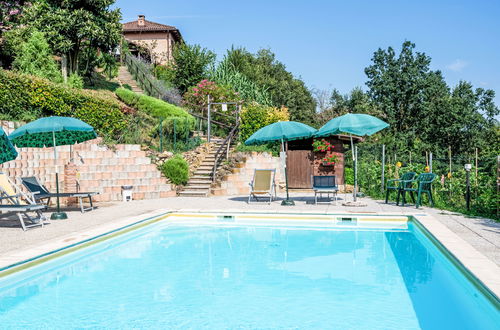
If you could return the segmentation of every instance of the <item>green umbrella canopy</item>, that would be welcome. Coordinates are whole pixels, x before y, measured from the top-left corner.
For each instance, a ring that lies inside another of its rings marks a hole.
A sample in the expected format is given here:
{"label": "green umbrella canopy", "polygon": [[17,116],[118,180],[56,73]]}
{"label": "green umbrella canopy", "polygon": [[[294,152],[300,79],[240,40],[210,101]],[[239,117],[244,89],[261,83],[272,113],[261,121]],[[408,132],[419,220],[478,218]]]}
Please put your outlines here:
{"label": "green umbrella canopy", "polygon": [[264,144],[265,143],[275,141],[288,141],[292,140],[308,138],[312,136],[317,130],[305,124],[297,122],[291,121],[281,121],[266,126],[260,129],[250,136],[245,142],[246,145]]}
{"label": "green umbrella canopy", "polygon": [[4,129],[0,128],[0,163],[4,163],[14,159],[16,158],[18,154],[14,147],[3,130]]}
{"label": "green umbrella canopy", "polygon": [[75,118],[54,116],[52,117],[45,117],[29,123],[17,129],[9,135],[9,139],[18,147],[54,147],[54,136],[56,141],[55,146],[66,145],[70,145],[87,141],[97,137],[93,127],[82,121]]}
{"label": "green umbrella canopy", "polygon": [[332,119],[319,129],[315,135],[317,137],[335,135],[343,133],[347,133],[359,136],[371,135],[389,126],[387,123],[373,116],[365,114],[348,114]]}

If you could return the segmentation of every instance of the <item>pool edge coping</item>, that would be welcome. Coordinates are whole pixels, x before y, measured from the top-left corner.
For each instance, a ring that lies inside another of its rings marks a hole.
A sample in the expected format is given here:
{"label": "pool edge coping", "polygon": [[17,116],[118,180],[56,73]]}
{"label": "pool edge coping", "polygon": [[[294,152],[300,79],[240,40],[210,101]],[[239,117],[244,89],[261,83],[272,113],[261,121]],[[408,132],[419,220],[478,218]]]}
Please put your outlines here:
{"label": "pool edge coping", "polygon": [[[171,215],[191,214],[194,216],[202,214],[207,214],[213,216],[219,214],[253,214],[259,216],[265,215],[330,216],[342,215],[373,216],[379,217],[390,216],[398,216],[407,217],[410,222],[412,217],[428,238],[437,242],[437,248],[444,252],[447,258],[460,269],[469,280],[484,294],[491,297],[497,308],[500,301],[500,267],[477,250],[470,244],[432,216],[422,212],[405,213],[397,212],[386,212],[382,213],[374,212],[361,213],[357,212],[300,211],[281,212],[283,211],[270,212],[259,210],[212,210],[208,211],[192,209],[184,209],[172,210],[162,209],[136,216],[128,217],[116,222],[107,223],[82,232],[75,232],[49,241],[36,248],[32,247],[18,251],[12,255],[12,251],[0,255],[0,279],[15,273],[70,253],[168,218]],[[73,241],[70,245],[67,241]]]}

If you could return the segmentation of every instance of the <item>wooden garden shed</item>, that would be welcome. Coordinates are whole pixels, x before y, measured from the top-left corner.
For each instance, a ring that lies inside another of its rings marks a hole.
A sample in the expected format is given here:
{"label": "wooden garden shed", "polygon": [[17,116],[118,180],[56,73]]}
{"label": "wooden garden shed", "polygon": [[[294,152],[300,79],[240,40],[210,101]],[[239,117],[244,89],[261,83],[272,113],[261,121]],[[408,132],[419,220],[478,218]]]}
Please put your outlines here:
{"label": "wooden garden shed", "polygon": [[[308,189],[312,188],[311,175],[336,175],[337,179],[337,184],[344,184],[344,156],[345,150],[344,145],[350,143],[350,137],[346,135],[336,135],[334,136],[317,139],[312,138],[300,140],[290,141],[286,144],[287,162],[288,177],[289,187],[295,189]],[[333,146],[332,150],[323,152],[313,151],[313,141],[323,139]],[[333,166],[323,162],[324,159],[333,155],[338,159]],[[355,143],[363,140],[359,137],[353,137]]]}

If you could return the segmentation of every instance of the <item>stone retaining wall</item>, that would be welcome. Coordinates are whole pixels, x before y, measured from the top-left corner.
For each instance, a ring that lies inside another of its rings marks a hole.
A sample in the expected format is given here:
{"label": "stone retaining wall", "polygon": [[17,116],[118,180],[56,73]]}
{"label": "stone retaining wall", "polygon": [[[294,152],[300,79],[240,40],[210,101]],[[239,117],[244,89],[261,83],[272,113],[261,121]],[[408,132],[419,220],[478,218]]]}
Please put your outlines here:
{"label": "stone retaining wall", "polygon": [[[133,193],[133,199],[148,199],[175,196],[175,192],[172,187],[162,175],[155,165],[139,145],[127,145],[121,144],[110,147],[99,144],[101,139],[96,139],[72,146],[63,146],[57,147],[58,162],[54,163],[54,148],[22,148],[18,149],[19,154],[17,159],[0,165],[0,171],[4,171],[13,179],[20,183],[20,177],[31,176],[36,176],[51,190],[55,190],[55,174],[57,165],[61,182],[60,187],[61,191],[78,187],[79,191],[96,191],[100,193],[94,200],[99,201],[117,201],[122,199],[121,186],[128,185],[134,186]],[[15,129],[16,123],[0,122],[1,127],[9,134]],[[76,176],[74,172],[76,168]]]}
{"label": "stone retaining wall", "polygon": [[250,191],[249,183],[252,181],[255,169],[276,169],[276,183],[279,191],[281,184],[285,182],[284,174],[281,167],[279,157],[274,157],[269,153],[261,153],[254,152],[246,154],[245,161],[240,163],[237,167],[233,169],[232,173],[227,175],[219,184],[212,188],[211,193],[213,195],[219,196],[228,195],[247,195]]}

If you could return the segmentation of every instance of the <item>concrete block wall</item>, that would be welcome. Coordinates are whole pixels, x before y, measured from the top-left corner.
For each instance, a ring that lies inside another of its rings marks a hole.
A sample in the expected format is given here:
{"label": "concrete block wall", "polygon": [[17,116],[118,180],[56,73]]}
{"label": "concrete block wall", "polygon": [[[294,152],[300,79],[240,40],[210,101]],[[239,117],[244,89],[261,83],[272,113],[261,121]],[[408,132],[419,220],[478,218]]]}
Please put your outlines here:
{"label": "concrete block wall", "polygon": [[276,169],[276,177],[275,179],[279,193],[280,183],[284,183],[285,179],[281,166],[280,159],[279,157],[274,157],[269,153],[262,153],[252,152],[247,155],[245,161],[239,164],[237,168],[233,169],[233,172],[225,177],[223,181],[211,189],[211,194],[216,196],[233,195],[247,195],[250,191],[249,183],[252,181],[255,169]]}
{"label": "concrete block wall", "polygon": [[[61,191],[64,191],[64,167],[72,160],[76,166],[79,191],[96,191],[101,194],[95,197],[95,201],[118,201],[122,199],[121,186],[133,185],[133,199],[149,199],[175,196],[175,192],[167,181],[139,145],[116,145],[112,148],[99,144],[101,140],[97,139],[72,146],[57,146],[57,163],[54,162],[54,148],[22,148],[18,149],[19,154],[17,159],[0,165],[0,171],[4,171],[13,179],[20,183],[19,177],[37,176],[51,191],[55,191],[55,180],[56,166],[58,167]],[[15,127],[15,123],[7,122],[0,122],[2,126],[8,135]]]}

